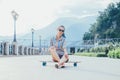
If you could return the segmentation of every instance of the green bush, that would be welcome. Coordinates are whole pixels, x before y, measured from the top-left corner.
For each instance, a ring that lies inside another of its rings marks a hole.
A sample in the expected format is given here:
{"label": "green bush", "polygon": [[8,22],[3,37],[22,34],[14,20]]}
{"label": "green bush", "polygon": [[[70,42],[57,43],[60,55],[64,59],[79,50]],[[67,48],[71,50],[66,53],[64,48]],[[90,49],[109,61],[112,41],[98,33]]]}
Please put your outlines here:
{"label": "green bush", "polygon": [[105,52],[105,51],[107,47],[94,47],[96,48],[92,48],[88,51],[97,53],[101,52]]}
{"label": "green bush", "polygon": [[120,49],[116,51],[116,58],[120,58]]}
{"label": "green bush", "polygon": [[113,44],[111,42],[109,45],[109,50],[113,50],[114,48]]}
{"label": "green bush", "polygon": [[94,57],[107,57],[107,55],[103,53],[75,53],[75,55],[81,56],[85,56]]}
{"label": "green bush", "polygon": [[105,54],[97,54],[97,57],[107,57],[107,55]]}
{"label": "green bush", "polygon": [[113,51],[109,51],[108,56],[108,57],[113,58]]}
{"label": "green bush", "polygon": [[86,53],[82,52],[84,53],[75,53],[75,55],[80,56],[87,56],[92,57],[96,57],[97,54],[95,53]]}
{"label": "green bush", "polygon": [[108,53],[108,57],[113,58],[119,58],[120,60],[120,48],[116,48],[118,49],[115,49],[111,51]]}

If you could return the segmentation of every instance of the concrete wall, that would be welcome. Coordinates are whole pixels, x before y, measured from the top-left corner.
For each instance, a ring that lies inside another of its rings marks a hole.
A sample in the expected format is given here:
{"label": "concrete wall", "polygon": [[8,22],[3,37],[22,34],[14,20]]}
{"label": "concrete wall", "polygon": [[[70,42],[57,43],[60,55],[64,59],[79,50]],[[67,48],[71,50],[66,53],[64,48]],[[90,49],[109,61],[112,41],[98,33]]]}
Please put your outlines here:
{"label": "concrete wall", "polygon": [[37,48],[33,48],[22,45],[20,45],[15,42],[11,43],[11,44],[8,42],[0,42],[0,56],[7,55],[39,55],[40,53],[39,54],[39,49]]}

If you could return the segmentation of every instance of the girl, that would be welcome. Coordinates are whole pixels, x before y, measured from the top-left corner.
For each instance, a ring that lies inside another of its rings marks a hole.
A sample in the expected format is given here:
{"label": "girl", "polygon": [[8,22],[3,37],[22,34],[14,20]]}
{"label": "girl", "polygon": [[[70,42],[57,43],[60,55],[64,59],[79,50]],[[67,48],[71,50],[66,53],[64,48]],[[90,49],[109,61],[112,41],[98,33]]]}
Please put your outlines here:
{"label": "girl", "polygon": [[66,49],[66,45],[65,38],[66,38],[64,32],[65,34],[65,27],[62,25],[57,28],[57,32],[56,36],[53,37],[50,42],[50,46],[49,50],[52,56],[54,62],[58,62],[59,63],[54,66],[57,68],[61,68],[65,67],[64,64],[66,62],[68,62],[68,54]]}

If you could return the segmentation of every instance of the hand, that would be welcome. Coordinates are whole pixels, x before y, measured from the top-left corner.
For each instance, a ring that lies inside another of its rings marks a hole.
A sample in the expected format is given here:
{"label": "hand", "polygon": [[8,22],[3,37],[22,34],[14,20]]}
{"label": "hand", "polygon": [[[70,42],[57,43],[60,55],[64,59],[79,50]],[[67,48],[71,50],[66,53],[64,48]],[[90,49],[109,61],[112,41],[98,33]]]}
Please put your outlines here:
{"label": "hand", "polygon": [[49,48],[54,49],[55,49],[55,46],[52,46]]}
{"label": "hand", "polygon": [[64,54],[66,56],[64,57],[68,59],[68,54]]}

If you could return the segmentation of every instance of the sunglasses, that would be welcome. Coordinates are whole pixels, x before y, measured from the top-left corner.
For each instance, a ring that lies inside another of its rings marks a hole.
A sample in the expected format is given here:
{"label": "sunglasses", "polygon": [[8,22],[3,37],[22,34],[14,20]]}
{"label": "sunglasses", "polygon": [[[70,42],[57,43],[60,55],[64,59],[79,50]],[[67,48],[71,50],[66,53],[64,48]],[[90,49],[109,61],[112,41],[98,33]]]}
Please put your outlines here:
{"label": "sunglasses", "polygon": [[59,30],[59,31],[64,32],[64,30],[60,29]]}

